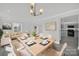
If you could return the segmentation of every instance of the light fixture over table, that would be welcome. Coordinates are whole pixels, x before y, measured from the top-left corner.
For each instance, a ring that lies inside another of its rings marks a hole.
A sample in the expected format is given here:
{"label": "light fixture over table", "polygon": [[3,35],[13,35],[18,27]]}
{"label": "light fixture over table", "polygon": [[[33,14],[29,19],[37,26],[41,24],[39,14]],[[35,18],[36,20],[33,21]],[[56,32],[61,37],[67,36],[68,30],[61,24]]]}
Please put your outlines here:
{"label": "light fixture over table", "polygon": [[39,13],[37,15],[36,8],[36,4],[35,3],[31,3],[30,10],[30,14],[34,16],[38,16],[42,14],[43,13],[43,9],[41,9],[37,12]]}

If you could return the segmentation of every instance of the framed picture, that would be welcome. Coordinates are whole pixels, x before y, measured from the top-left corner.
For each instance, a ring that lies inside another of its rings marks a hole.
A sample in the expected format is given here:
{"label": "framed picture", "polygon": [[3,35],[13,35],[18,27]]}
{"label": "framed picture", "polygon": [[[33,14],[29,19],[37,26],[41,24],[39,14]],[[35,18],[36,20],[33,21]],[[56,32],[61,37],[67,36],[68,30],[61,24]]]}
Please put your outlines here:
{"label": "framed picture", "polygon": [[4,34],[12,31],[12,24],[10,23],[4,23],[2,24],[1,25],[2,29]]}
{"label": "framed picture", "polygon": [[45,24],[45,30],[49,31],[56,30],[56,22],[54,21],[50,21],[46,23]]}
{"label": "framed picture", "polygon": [[21,32],[22,30],[22,24],[18,23],[13,23],[12,25],[14,33],[15,32]]}
{"label": "framed picture", "polygon": [[12,24],[8,23],[3,23],[2,25],[2,29],[5,30],[12,30]]}

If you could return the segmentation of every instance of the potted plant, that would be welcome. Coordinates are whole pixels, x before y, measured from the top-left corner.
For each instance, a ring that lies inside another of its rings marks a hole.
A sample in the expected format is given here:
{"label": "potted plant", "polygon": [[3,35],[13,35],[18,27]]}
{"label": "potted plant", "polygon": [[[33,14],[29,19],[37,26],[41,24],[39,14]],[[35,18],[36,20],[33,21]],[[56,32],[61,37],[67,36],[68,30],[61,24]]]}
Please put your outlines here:
{"label": "potted plant", "polygon": [[34,36],[36,36],[36,32],[32,32],[32,36],[36,37]]}
{"label": "potted plant", "polygon": [[34,26],[34,30],[33,30],[32,34],[35,38],[37,30],[37,26]]}
{"label": "potted plant", "polygon": [[1,28],[0,31],[0,40],[3,34],[3,32]]}

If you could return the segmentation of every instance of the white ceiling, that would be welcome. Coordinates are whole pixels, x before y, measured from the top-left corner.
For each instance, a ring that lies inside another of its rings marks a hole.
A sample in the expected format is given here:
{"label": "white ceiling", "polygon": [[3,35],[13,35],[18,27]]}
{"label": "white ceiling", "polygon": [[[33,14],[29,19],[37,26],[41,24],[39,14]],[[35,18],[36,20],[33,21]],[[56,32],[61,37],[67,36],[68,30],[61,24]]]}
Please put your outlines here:
{"label": "white ceiling", "polygon": [[11,4],[5,3],[7,4],[3,3],[5,4],[0,3],[0,18],[1,16],[8,17],[9,16],[11,18],[19,18],[26,19],[24,18],[29,19],[35,19],[36,17],[36,19],[41,17],[42,18],[53,16],[57,14],[58,14],[68,11],[76,9],[79,9],[79,3],[40,3],[42,4],[38,3],[36,6],[38,11],[41,7],[42,9],[43,7],[44,11],[43,15],[35,17],[31,16],[29,12],[30,8],[30,4],[24,3],[11,3],[13,4],[9,3]]}
{"label": "white ceiling", "polygon": [[71,4],[65,3],[54,3],[50,4],[51,3],[47,4],[38,4],[38,6],[42,6],[39,8],[43,7],[45,11],[44,15],[48,16],[53,15],[51,16],[61,13],[72,10],[77,9],[79,9],[79,4],[75,4],[71,3],[73,4],[69,3]]}

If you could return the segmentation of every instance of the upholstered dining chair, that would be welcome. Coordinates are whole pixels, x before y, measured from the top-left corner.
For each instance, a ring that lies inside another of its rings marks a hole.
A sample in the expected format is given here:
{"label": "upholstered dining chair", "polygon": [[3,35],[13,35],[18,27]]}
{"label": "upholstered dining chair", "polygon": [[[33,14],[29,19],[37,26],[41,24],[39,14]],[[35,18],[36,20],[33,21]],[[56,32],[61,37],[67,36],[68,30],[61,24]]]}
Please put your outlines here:
{"label": "upholstered dining chair", "polygon": [[12,42],[12,40],[9,40],[9,41],[11,48],[12,52],[11,50],[12,56],[19,56],[20,54],[19,53]]}
{"label": "upholstered dining chair", "polygon": [[43,52],[45,53],[42,53],[46,56],[63,56],[64,54],[64,50],[66,49],[67,45],[67,43],[64,43],[60,51],[56,50],[52,48],[50,48]]}
{"label": "upholstered dining chair", "polygon": [[17,42],[18,40],[16,38],[16,41],[15,39],[13,43],[11,39],[10,42],[10,43],[12,50],[13,56],[31,56],[31,55],[27,50],[21,43],[22,42]]}

